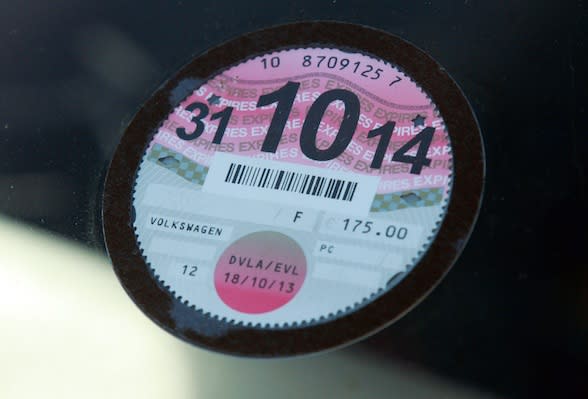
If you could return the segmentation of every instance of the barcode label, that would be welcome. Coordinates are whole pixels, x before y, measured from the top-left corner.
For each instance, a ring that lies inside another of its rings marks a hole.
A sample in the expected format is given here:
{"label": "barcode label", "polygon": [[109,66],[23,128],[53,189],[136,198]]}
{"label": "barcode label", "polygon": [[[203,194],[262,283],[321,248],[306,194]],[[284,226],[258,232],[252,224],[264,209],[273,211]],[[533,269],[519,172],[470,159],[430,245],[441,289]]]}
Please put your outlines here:
{"label": "barcode label", "polygon": [[368,213],[378,185],[379,178],[309,166],[283,162],[244,157],[218,152],[214,156],[203,186],[204,192],[239,198],[291,204],[300,207],[334,210],[355,215],[364,215]]}
{"label": "barcode label", "polygon": [[308,174],[265,167],[260,167],[245,165],[238,163],[231,163],[225,178],[226,183],[236,184],[249,186],[283,191],[346,201],[352,201],[358,184],[357,182]]}

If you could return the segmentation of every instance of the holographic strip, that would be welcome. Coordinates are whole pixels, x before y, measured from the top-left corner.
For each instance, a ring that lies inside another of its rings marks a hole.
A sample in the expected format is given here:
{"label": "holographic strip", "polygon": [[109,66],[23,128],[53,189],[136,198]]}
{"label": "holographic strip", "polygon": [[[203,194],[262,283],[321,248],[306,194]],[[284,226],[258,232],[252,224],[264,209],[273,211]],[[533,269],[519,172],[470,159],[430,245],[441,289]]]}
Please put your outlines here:
{"label": "holographic strip", "polygon": [[173,172],[185,179],[196,184],[203,185],[208,172],[208,168],[193,161],[176,152],[164,147],[159,144],[154,144],[148,155],[148,160]]}
{"label": "holographic strip", "polygon": [[401,192],[382,194],[377,194],[375,197],[371,207],[370,212],[382,212],[391,211],[408,208],[428,207],[440,204],[443,198],[443,187],[439,187],[437,188],[430,188]]}

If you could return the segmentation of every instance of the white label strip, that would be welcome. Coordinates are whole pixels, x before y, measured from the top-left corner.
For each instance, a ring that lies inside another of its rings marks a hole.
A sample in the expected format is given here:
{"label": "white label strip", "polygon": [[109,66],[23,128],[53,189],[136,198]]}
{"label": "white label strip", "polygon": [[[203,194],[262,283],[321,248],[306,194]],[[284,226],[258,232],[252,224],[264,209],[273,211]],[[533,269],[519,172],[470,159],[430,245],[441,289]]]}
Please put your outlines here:
{"label": "white label strip", "polygon": [[388,273],[396,271],[400,272],[405,270],[405,263],[401,254],[391,251],[386,251],[345,244],[337,242],[327,241],[318,241],[315,246],[314,251],[314,256],[328,260],[335,260],[368,265],[377,266]]}
{"label": "white label strip", "polygon": [[400,272],[404,272],[407,265],[402,255],[392,252],[388,252],[379,266],[386,271],[386,273]]}
{"label": "white label strip", "polygon": [[200,215],[208,217],[276,226],[306,231],[311,231],[315,225],[319,212],[315,210],[302,208],[287,208],[276,204],[255,202],[251,200],[240,200],[187,189],[178,189],[171,186],[160,184],[151,184],[147,189],[141,204],[155,207],[159,210],[172,210]]}
{"label": "white label strip", "polygon": [[355,268],[332,264],[326,263],[317,263],[314,268],[313,277],[319,279],[346,284],[361,286],[372,288],[378,286],[381,281],[381,273],[374,271],[357,269]]}
{"label": "white label strip", "polygon": [[386,254],[384,251],[357,246],[349,245],[341,243],[328,241],[318,241],[315,246],[314,253],[315,256],[327,259],[338,260],[369,265],[377,265],[381,263]]}
{"label": "white label strip", "polygon": [[215,152],[202,191],[239,199],[246,198],[324,210],[337,208],[338,212],[353,215],[367,215],[373,201],[380,178],[375,176],[365,176],[315,167],[261,159],[237,156],[228,153]]}
{"label": "white label strip", "polygon": [[373,241],[390,244],[390,245],[403,248],[417,248],[422,245],[422,241],[423,228],[417,225],[397,222],[393,220],[383,219],[373,219],[349,217],[343,217],[339,215],[326,215],[323,220],[319,229],[319,232],[324,234],[361,240]]}
{"label": "white label strip", "polygon": [[175,239],[163,238],[156,236],[150,242],[149,251],[156,253],[189,259],[198,260],[211,260],[215,257],[216,251],[216,246],[199,244],[192,241],[179,240]]}
{"label": "white label strip", "polygon": [[152,229],[164,232],[176,233],[195,238],[201,238],[224,241],[229,240],[232,234],[233,229],[232,227],[215,223],[206,223],[198,220],[181,218],[156,214],[150,214],[146,222],[146,227]]}

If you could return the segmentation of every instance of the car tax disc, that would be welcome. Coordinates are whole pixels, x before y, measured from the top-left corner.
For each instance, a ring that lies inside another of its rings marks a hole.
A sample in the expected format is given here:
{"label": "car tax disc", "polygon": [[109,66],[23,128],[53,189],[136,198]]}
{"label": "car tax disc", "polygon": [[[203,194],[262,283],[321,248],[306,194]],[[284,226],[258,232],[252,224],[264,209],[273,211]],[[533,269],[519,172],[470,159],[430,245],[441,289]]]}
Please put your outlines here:
{"label": "car tax disc", "polygon": [[442,67],[423,52],[400,38],[363,26],[331,22],[309,22],[279,26],[241,36],[212,49],[192,60],[154,93],[129,124],[114,155],[105,184],[103,219],[106,245],[119,280],[133,301],[156,323],[174,335],[196,345],[225,353],[257,357],[288,356],[325,350],[353,342],[390,324],[421,300],[441,279],[461,252],[471,232],[480,204],[484,173],[483,147],[477,122],[464,95]]}

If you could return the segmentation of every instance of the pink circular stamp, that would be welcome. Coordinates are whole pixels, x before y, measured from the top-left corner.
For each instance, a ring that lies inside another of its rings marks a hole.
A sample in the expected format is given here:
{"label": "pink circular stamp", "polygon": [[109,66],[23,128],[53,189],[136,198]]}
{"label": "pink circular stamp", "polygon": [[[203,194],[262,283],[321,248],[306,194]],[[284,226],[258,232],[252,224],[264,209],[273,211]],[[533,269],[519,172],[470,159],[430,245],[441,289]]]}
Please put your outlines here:
{"label": "pink circular stamp", "polygon": [[293,299],[301,288],[306,276],[306,260],[303,252],[299,245],[292,239],[282,234],[270,231],[252,233],[238,240],[229,246],[221,255],[216,265],[214,276],[215,287],[219,296],[226,305],[238,311],[250,314],[264,313],[278,309]]}

